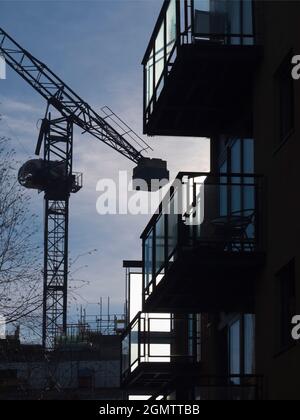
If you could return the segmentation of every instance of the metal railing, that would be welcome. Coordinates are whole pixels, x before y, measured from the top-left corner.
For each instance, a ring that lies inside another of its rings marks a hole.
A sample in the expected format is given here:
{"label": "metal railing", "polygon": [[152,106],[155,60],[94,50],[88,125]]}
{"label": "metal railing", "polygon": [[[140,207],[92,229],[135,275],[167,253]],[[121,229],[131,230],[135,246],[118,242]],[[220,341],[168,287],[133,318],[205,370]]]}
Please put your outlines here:
{"label": "metal railing", "polygon": [[182,45],[204,43],[208,45],[255,45],[253,4],[252,0],[165,0],[143,59],[144,73],[144,115],[146,124],[152,113],[156,102],[165,85],[174,64],[179,54]]}
{"label": "metal railing", "polygon": [[83,185],[83,173],[79,172],[73,172],[72,175],[72,179],[71,192],[75,193],[82,189]]}
{"label": "metal railing", "polygon": [[[122,380],[124,380],[142,364],[148,364],[163,363],[168,365],[193,363],[197,363],[197,356],[195,348],[200,339],[197,335],[197,331],[192,331],[188,328],[189,322],[189,315],[184,315],[158,314],[152,313],[150,314],[139,312],[133,320],[128,326],[122,337],[122,355],[121,372]],[[181,343],[178,347],[178,338]],[[183,342],[187,345],[181,346]]]}
{"label": "metal railing", "polygon": [[217,255],[250,255],[263,250],[261,226],[262,210],[263,178],[252,174],[219,174],[215,175],[210,173],[179,173],[176,179],[142,234],[143,248],[143,277],[146,300],[176,260],[182,251],[189,249],[197,249]]}

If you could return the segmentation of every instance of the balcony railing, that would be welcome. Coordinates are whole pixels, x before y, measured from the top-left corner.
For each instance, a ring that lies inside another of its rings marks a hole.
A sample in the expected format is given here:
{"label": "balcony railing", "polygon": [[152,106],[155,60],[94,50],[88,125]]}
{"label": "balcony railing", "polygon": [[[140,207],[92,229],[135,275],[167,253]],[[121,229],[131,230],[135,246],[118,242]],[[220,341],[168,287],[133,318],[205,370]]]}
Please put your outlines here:
{"label": "balcony railing", "polygon": [[[171,372],[171,367],[190,364],[198,360],[193,349],[200,339],[195,336],[188,328],[188,321],[186,316],[176,316],[169,314],[148,314],[140,312],[129,325],[122,338],[122,382],[124,383],[129,376],[137,371],[143,365],[146,369],[151,366],[151,370],[157,377],[157,381],[160,372],[163,373],[165,380],[167,374]],[[182,344],[186,335],[186,348],[182,349]],[[178,347],[178,336],[181,343]]]}
{"label": "balcony railing", "polygon": [[262,177],[249,174],[226,174],[194,173],[180,173],[142,234],[143,246],[143,268],[145,300],[149,297],[171,267],[183,253],[189,250],[196,250],[204,255],[213,255],[215,261],[218,256],[223,258],[227,255],[234,256],[242,255],[247,257],[263,251],[261,227],[263,182]]}
{"label": "balcony railing", "polygon": [[245,45],[250,46],[255,44],[253,10],[253,0],[165,0],[164,4],[155,27],[143,60],[144,72],[144,112],[146,124],[163,89],[182,46],[199,44],[212,45]]}

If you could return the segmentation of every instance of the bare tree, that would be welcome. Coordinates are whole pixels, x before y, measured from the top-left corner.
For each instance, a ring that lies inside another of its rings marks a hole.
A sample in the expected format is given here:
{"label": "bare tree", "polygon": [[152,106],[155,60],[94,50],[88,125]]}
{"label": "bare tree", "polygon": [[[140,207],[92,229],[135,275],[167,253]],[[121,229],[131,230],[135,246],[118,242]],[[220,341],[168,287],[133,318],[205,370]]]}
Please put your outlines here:
{"label": "bare tree", "polygon": [[10,140],[0,136],[0,315],[6,318],[6,322],[15,322],[22,318],[25,318],[41,307],[42,302],[41,283],[41,269],[40,264],[41,250],[36,236],[37,232],[36,216],[30,209],[30,199],[25,189],[20,186],[17,180],[17,173],[18,165],[15,158],[15,152],[12,148]]}

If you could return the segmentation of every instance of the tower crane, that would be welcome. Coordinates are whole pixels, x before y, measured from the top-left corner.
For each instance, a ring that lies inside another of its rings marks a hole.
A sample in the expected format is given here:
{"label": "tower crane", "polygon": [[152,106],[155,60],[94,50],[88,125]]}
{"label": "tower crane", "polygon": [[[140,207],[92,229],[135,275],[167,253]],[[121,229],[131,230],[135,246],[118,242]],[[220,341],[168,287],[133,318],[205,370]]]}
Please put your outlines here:
{"label": "tower crane", "polygon": [[[66,334],[67,326],[68,255],[69,201],[70,193],[77,193],[82,187],[82,174],[73,172],[73,131],[74,125],[106,144],[136,164],[133,170],[133,178],[137,183],[137,188],[141,188],[138,180],[142,179],[148,190],[156,189],[162,185],[162,181],[169,178],[166,162],[160,159],[151,159],[143,155],[151,147],[134,132],[107,107],[102,108],[102,115],[94,110],[90,105],[79,96],[46,65],[22,47],[6,32],[0,27],[0,53],[10,67],[15,71],[46,100],[47,107],[45,116],[42,121],[36,147],[35,154],[39,157],[43,145],[43,158],[30,160],[21,167],[18,176],[19,181],[24,187],[38,190],[44,192],[45,211],[44,218],[44,254],[43,315],[43,345],[45,349],[50,350],[54,349],[58,336]],[[50,111],[50,107],[54,109],[58,117],[53,118]]]}

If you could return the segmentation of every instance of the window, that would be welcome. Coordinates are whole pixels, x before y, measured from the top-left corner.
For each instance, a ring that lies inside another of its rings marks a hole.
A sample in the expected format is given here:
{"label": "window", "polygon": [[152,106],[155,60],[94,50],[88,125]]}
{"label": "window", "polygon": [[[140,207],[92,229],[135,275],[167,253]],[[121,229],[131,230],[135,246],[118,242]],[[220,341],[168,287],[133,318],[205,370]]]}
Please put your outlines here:
{"label": "window", "polygon": [[239,377],[235,377],[234,375],[241,375],[241,353],[240,330],[240,320],[238,320],[232,324],[229,329],[229,370],[230,376],[233,375],[233,378],[231,378],[232,383],[237,384],[241,383]]}
{"label": "window", "polygon": [[188,355],[190,358],[190,360],[197,363],[201,361],[202,354],[201,337],[201,332],[202,334],[201,327],[201,314],[190,314],[188,317]]}
{"label": "window", "polygon": [[253,43],[253,29],[252,6],[252,0],[194,0],[194,12],[195,10],[194,25],[195,35],[205,39],[206,34],[211,36],[207,39],[216,39],[220,42],[228,44],[243,45],[243,44],[252,45]]}
{"label": "window", "polygon": [[280,348],[281,350],[293,344],[293,341],[291,335],[291,321],[296,312],[296,294],[295,271],[295,260],[293,260],[289,263],[278,272],[277,277],[279,282],[280,298]]}
{"label": "window", "polygon": [[246,314],[244,317],[244,373],[247,375],[251,375],[255,373],[255,316],[251,314]]}
{"label": "window", "polygon": [[279,139],[279,143],[283,142],[288,138],[292,131],[294,127],[294,86],[293,79],[291,75],[292,68],[291,59],[291,55],[289,54],[280,67],[277,74],[278,90],[279,116],[279,125],[280,123],[279,132],[280,137]]}
{"label": "window", "polygon": [[[220,205],[220,216],[232,215],[242,215],[247,218],[252,219],[246,230],[246,235],[248,240],[241,244],[244,251],[250,251],[254,249],[253,244],[255,240],[255,217],[256,207],[255,196],[256,186],[255,179],[252,175],[254,174],[254,140],[250,138],[235,139],[237,138],[228,138],[226,144],[222,144],[219,159],[219,169],[220,173],[235,174],[232,176],[222,176],[220,179],[221,184],[219,201]],[[235,241],[233,249],[240,250],[239,241]]]}
{"label": "window", "polygon": [[238,385],[241,383],[241,379],[239,375],[255,375],[255,315],[250,314],[246,314],[241,316],[232,323],[228,327],[229,367],[229,375],[231,375],[231,383]]}

